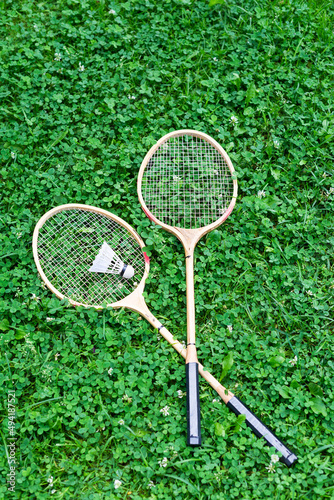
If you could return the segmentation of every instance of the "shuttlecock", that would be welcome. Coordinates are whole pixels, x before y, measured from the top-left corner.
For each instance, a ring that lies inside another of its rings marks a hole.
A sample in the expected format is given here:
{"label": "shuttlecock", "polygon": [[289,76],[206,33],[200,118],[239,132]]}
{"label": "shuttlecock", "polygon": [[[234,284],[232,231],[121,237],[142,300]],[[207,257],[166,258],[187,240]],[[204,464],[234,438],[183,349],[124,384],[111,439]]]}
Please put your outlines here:
{"label": "shuttlecock", "polygon": [[123,262],[109,245],[105,242],[104,242],[97,255],[92,265],[89,269],[90,272],[105,273],[118,274],[127,279],[133,278],[134,274],[134,269],[131,265],[127,265]]}

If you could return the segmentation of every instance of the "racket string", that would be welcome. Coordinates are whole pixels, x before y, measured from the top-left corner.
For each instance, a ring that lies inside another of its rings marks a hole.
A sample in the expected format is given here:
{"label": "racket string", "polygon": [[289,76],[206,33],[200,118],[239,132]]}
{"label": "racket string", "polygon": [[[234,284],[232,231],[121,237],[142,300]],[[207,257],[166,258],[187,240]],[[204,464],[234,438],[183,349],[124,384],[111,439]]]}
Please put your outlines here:
{"label": "racket string", "polygon": [[220,152],[214,148],[212,144],[198,137],[189,135],[184,135],[173,137],[164,142],[155,152],[150,159],[144,172],[142,182],[142,194],[148,208],[158,219],[167,224],[173,226],[192,228],[202,227],[210,224],[221,217],[226,211],[231,201],[233,194],[233,180],[228,164]]}
{"label": "racket string", "polygon": [[[53,286],[69,299],[89,305],[101,305],[105,303],[112,303],[122,299],[133,291],[145,272],[145,260],[140,246],[131,234],[122,226],[105,215],[82,209],[68,209],[57,213],[47,220],[40,230],[38,238],[38,254],[44,273]],[[108,243],[125,264],[131,264],[134,269],[133,279],[127,280],[119,275],[88,272],[104,241]]]}

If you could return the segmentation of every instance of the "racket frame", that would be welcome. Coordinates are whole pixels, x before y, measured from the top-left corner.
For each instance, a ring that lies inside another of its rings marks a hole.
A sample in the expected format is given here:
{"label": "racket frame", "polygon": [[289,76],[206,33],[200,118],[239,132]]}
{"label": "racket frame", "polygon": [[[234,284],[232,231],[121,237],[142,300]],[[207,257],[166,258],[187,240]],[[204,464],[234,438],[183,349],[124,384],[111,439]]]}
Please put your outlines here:
{"label": "racket frame", "polygon": [[[76,306],[93,307],[97,309],[103,309],[103,306],[97,306],[93,304],[86,304],[75,301],[67,297],[54,287],[45,274],[39,261],[38,252],[38,239],[39,231],[48,219],[60,212],[67,210],[83,210],[99,214],[107,217],[120,225],[126,229],[142,248],[144,247],[144,243],[140,237],[132,228],[132,227],[123,220],[115,215],[105,210],[88,205],[80,204],[66,204],[54,208],[45,213],[42,218],[38,221],[34,230],[32,243],[34,260],[38,271],[42,279],[48,288],[60,299],[67,299],[72,305]],[[140,282],[134,291],[124,298],[116,302],[111,303],[106,305],[115,308],[126,307],[138,312],[136,305],[140,308],[142,303],[141,299],[149,269],[149,259],[144,252],[145,264],[145,270]]]}
{"label": "racket frame", "polygon": [[[139,200],[143,210],[149,219],[177,237],[184,247],[186,262],[187,305],[187,337],[188,351],[186,363],[193,362],[198,362],[197,358],[195,342],[195,310],[194,287],[194,251],[197,243],[203,236],[223,223],[231,213],[235,205],[236,201],[238,187],[233,165],[227,153],[215,140],[205,133],[189,129],[184,129],[165,134],[147,153],[141,165],[138,176],[137,185],[137,189]],[[175,226],[171,226],[163,222],[154,216],[147,206],[142,194],[142,181],[145,170],[151,158],[161,145],[171,138],[183,136],[184,135],[190,135],[206,141],[216,149],[223,157],[230,170],[233,182],[233,193],[231,201],[227,209],[223,215],[211,224],[198,228],[182,228]]]}

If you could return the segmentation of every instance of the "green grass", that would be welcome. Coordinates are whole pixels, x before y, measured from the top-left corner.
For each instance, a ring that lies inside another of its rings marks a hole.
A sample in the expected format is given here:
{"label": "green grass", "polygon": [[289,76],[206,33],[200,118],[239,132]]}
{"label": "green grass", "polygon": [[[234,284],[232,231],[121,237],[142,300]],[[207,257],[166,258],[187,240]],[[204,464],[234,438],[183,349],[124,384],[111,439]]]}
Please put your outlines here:
{"label": "green grass", "polygon": [[[77,0],[42,2],[1,0],[0,128],[1,252],[0,289],[2,444],[9,446],[8,390],[16,390],[16,492],[8,492],[6,480],[9,468],[4,448],[0,458],[0,497],[35,499],[58,498],[87,500],[123,498],[140,499],[333,499],[333,271],[334,129],[333,2],[297,0],[226,2],[212,6],[202,0],[104,2]],[[129,311],[98,311],[68,307],[42,286],[32,258],[31,239],[35,224],[48,209],[63,203],[86,203],[110,210],[134,226],[145,241],[151,256],[151,271],[145,294],[150,309],[178,339],[186,339],[185,275],[183,251],[177,239],[150,223],[141,211],[136,194],[137,171],[147,151],[162,135],[178,128],[195,128],[212,136],[227,150],[238,173],[239,195],[235,209],[223,226],[200,241],[196,253],[196,310],[199,359],[219,379],[224,358],[231,352],[234,362],[223,380],[300,458],[294,470],[277,463],[274,474],[267,471],[273,451],[236,420],[206,383],[200,382],[203,446],[197,449],[186,448],[186,421],[185,398],[178,398],[178,390],[186,391],[183,359],[143,320]],[[169,416],[160,411],[168,405]],[[115,490],[115,479],[123,484]]]}

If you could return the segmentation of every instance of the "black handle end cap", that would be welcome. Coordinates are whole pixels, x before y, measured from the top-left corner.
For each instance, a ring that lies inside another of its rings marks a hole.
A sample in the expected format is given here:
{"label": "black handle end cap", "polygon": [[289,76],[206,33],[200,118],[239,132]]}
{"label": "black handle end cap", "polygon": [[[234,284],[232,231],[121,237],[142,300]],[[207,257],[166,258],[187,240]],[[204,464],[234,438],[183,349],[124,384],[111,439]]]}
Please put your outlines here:
{"label": "black handle end cap", "polygon": [[292,466],[293,466],[298,459],[298,457],[294,454],[293,453],[287,457],[281,457],[281,461],[290,468]]}
{"label": "black handle end cap", "polygon": [[189,436],[187,440],[187,445],[190,446],[201,446],[201,436]]}

